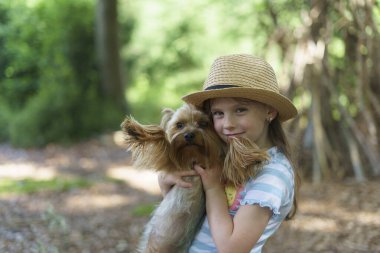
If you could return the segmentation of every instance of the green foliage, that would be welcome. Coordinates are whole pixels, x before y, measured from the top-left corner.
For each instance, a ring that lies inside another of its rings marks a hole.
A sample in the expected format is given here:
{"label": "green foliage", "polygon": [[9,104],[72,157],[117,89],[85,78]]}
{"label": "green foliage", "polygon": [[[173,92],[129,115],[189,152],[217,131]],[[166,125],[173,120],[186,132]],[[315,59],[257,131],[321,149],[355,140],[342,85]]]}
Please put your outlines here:
{"label": "green foliage", "polygon": [[56,230],[61,231],[66,234],[69,230],[69,228],[65,217],[57,213],[53,206],[51,205],[49,205],[47,209],[41,214],[41,217],[48,225],[49,230],[52,231]]}
{"label": "green foliage", "polygon": [[[125,95],[131,114],[142,123],[158,123],[164,107],[176,108],[180,106],[183,95],[200,89],[214,58],[220,55],[235,53],[250,53],[266,58],[274,67],[279,77],[287,75],[293,66],[282,66],[294,53],[296,39],[302,34],[311,4],[302,0],[256,1],[230,0],[219,1],[211,0],[191,0],[185,5],[173,0],[160,1],[146,0],[142,1],[119,1],[120,42],[124,81],[127,85]],[[50,142],[68,142],[93,135],[108,129],[117,130],[124,116],[124,111],[102,96],[99,87],[99,71],[96,66],[94,38],[95,0],[2,0],[0,4],[0,76],[0,141],[8,141],[19,146],[43,146]],[[337,89],[349,99],[353,98],[357,82],[354,59],[356,53],[350,33],[342,26],[333,27],[326,58],[336,79]],[[343,14],[332,7],[327,15],[332,24],[343,24],[342,20],[350,21],[353,17],[348,8]],[[307,87],[295,87],[292,95],[297,105],[303,103]],[[375,23],[379,25],[379,7],[373,9]],[[358,110],[353,102],[349,111],[354,115]],[[334,119],[339,119],[339,113],[336,109]],[[365,53],[367,49],[363,46],[360,52]]]}
{"label": "green foliage", "polygon": [[56,142],[67,143],[74,139],[89,136],[90,133],[98,132],[108,127],[111,121],[114,126],[118,126],[122,113],[110,103],[98,103],[96,97],[91,97],[92,92],[83,93],[83,95],[77,94],[78,90],[75,86],[69,84],[65,87],[62,86],[42,88],[39,93],[30,100],[27,107],[14,117],[10,125],[10,137],[14,145],[26,147],[31,146],[42,146],[47,143]]}
{"label": "green foliage", "polygon": [[[68,142],[81,138],[85,138],[107,129],[118,129],[124,115],[122,110],[103,98],[99,90],[99,72],[96,66],[94,38],[94,1],[88,0],[25,1],[19,0],[5,0],[0,2],[0,47],[4,49],[0,53],[0,141],[9,140],[12,144],[24,147],[45,145],[51,142]],[[269,3],[265,1],[233,1],[195,0],[184,5],[172,0],[160,2],[150,0],[146,1],[120,1],[119,6],[119,18],[121,35],[124,81],[128,83],[126,95],[131,114],[141,121],[146,123],[159,122],[164,107],[177,108],[182,102],[180,98],[187,93],[200,89],[212,61],[216,56],[229,53],[252,53],[264,56],[268,38],[275,27],[268,14]],[[280,15],[281,23],[285,20],[295,27],[299,22],[299,18],[296,14],[301,5],[299,1],[281,1],[271,6],[275,11],[284,10]]]}
{"label": "green foliage", "polygon": [[[298,0],[260,1],[235,1],[195,0],[182,7],[176,0],[161,1],[145,0],[121,5],[120,12],[123,17],[143,12],[145,14],[136,16],[136,28],[131,39],[122,48],[124,63],[134,62],[124,71],[129,73],[129,83],[126,96],[134,117],[146,123],[158,122],[161,116],[160,111],[165,107],[177,108],[181,103],[180,97],[188,93],[200,89],[212,60],[219,55],[235,53],[250,53],[266,58],[273,66],[279,78],[284,77],[285,89],[291,85],[289,70],[293,68],[291,57],[299,45],[295,45],[301,36],[307,36],[306,31],[310,21],[308,17],[312,3]],[[321,36],[331,32],[327,46],[326,57],[338,91],[353,100],[358,82],[357,68],[355,64],[357,53],[355,48],[356,32],[351,31],[347,22],[351,22],[354,16],[348,8],[343,8],[350,3],[341,2],[342,6],[329,4],[328,17],[330,24],[340,24],[331,26],[331,31],[321,31]],[[299,107],[309,108],[310,102],[304,103],[307,87],[291,87],[289,91]],[[357,103],[352,103],[346,108],[354,118],[358,112]],[[379,25],[379,7],[372,9],[375,24]],[[335,101],[330,101],[335,114],[334,119],[339,119],[339,113],[336,109]],[[360,47],[360,53],[365,55],[369,50],[364,45]],[[366,33],[373,35],[374,31],[366,27]],[[337,7],[345,9],[342,14]],[[282,66],[285,61],[290,66]]]}
{"label": "green foliage", "polygon": [[54,246],[47,245],[39,240],[37,240],[37,245],[32,248],[35,251],[33,252],[44,253],[60,253],[60,251]]}
{"label": "green foliage", "polygon": [[[181,7],[176,4],[162,3],[158,4],[151,1],[137,3],[125,7],[125,9],[133,9],[137,14],[139,9],[143,9],[146,14],[136,17],[137,21],[137,26],[130,43],[122,48],[125,64],[129,60],[132,54],[135,59],[132,69],[124,70],[129,72],[131,77],[127,91],[127,100],[130,106],[132,114],[139,120],[147,123],[158,122],[161,117],[161,110],[165,107],[177,108],[181,103],[180,96],[195,86],[199,87],[203,80],[204,74],[202,71],[202,58],[201,53],[197,48],[203,32],[202,26],[198,21],[197,16],[193,16],[193,9]],[[179,7],[184,13],[181,14],[177,11],[171,12],[171,10]],[[130,12],[123,12],[123,6],[121,6],[121,15],[130,15]],[[166,14],[161,11],[168,11]]]}
{"label": "green foliage", "polygon": [[156,206],[156,204],[143,204],[145,205],[140,205],[136,207],[132,210],[132,215],[136,217],[140,217],[147,216],[151,215],[151,214],[154,210]]}
{"label": "green foliage", "polygon": [[[45,222],[49,232],[52,233],[59,233],[60,235],[60,240],[63,241],[68,241],[68,235],[70,231],[70,228],[67,222],[66,217],[58,213],[52,205],[51,204],[41,213],[41,217],[44,222]],[[37,240],[37,244],[34,248],[36,252],[43,253],[60,253],[59,249],[55,246],[49,243],[45,242],[41,240]]]}
{"label": "green foliage", "polygon": [[47,180],[23,179],[24,180],[1,179],[0,182],[0,194],[9,193],[18,193],[29,194],[42,191],[55,191],[62,192],[72,190],[70,189],[85,188],[89,187],[93,184],[90,181],[82,179],[67,179],[53,178],[55,179]]}
{"label": "green foliage", "polygon": [[[303,5],[303,1],[277,1],[273,4],[269,1],[233,1],[197,0],[191,1],[184,5],[172,0],[159,2],[151,0],[125,3],[120,6],[120,13],[122,17],[129,16],[133,13],[145,13],[136,17],[136,26],[130,42],[122,47],[123,64],[129,68],[124,71],[129,73],[129,81],[126,96],[133,115],[136,119],[145,123],[158,123],[161,117],[160,111],[165,107],[176,108],[182,103],[181,98],[185,94],[201,89],[212,61],[218,56],[225,54],[238,53],[250,53],[265,57],[269,54],[271,62],[280,62],[279,57],[268,43],[277,25],[273,23],[269,14],[269,5],[280,14],[280,21],[286,23],[286,27],[295,27],[300,24],[300,18],[298,14]],[[131,58],[135,59],[132,66],[127,64]]]}
{"label": "green foliage", "polygon": [[4,141],[8,138],[9,134],[9,130],[8,132],[9,126],[9,122],[11,117],[10,114],[9,108],[1,101],[0,102],[0,142]]}
{"label": "green foliage", "polygon": [[67,143],[81,138],[85,138],[108,129],[117,129],[123,114],[123,110],[104,98],[99,89],[100,81],[96,65],[94,23],[94,2],[89,0],[26,1],[14,1],[8,0],[0,2],[0,13],[3,14],[0,20],[0,47],[5,49],[0,52],[0,128],[0,141],[9,140],[14,145],[24,147],[45,145],[51,142],[60,142]]}

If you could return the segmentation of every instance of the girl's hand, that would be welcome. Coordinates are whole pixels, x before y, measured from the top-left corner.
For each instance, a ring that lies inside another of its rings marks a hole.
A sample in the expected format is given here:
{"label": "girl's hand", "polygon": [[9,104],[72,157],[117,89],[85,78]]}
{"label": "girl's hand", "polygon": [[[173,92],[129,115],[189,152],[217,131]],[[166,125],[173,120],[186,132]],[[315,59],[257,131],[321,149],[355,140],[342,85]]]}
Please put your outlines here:
{"label": "girl's hand", "polygon": [[196,172],[200,175],[202,180],[204,191],[210,190],[218,188],[223,188],[224,186],[221,180],[221,169],[217,167],[211,167],[207,169],[205,169],[198,165],[194,165],[194,168]]}
{"label": "girl's hand", "polygon": [[167,194],[174,185],[185,188],[191,188],[192,184],[183,180],[182,177],[189,176],[196,176],[199,174],[195,171],[193,170],[189,170],[187,171],[183,171],[170,173],[164,172],[160,172],[158,176],[158,180],[159,186],[164,197]]}

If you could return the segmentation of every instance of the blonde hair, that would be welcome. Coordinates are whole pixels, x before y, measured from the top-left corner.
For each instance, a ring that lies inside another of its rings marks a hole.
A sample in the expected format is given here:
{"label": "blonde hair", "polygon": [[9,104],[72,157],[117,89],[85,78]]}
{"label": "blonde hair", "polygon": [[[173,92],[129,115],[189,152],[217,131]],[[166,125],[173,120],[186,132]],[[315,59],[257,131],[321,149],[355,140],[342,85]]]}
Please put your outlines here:
{"label": "blonde hair", "polygon": [[298,193],[301,181],[301,179],[293,157],[292,151],[287,139],[280,120],[276,117],[268,126],[268,136],[271,142],[286,156],[290,163],[293,169],[294,175],[294,182],[295,186],[293,204],[292,210],[290,212],[286,217],[287,221],[288,220],[292,219],[295,215],[297,211],[298,207],[297,201]]}

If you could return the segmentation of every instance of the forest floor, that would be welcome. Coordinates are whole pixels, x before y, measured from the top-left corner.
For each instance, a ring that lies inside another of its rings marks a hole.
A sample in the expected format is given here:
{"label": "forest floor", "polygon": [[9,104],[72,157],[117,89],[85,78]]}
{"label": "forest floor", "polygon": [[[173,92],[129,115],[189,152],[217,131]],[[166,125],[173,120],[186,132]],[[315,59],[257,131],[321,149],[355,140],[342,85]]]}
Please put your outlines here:
{"label": "forest floor", "polygon": [[[16,149],[6,144],[0,144],[0,252],[5,253],[51,252],[94,253],[134,252],[140,234],[153,206],[161,200],[156,180],[156,174],[151,171],[138,171],[130,165],[130,157],[120,141],[120,132],[67,147],[51,145],[43,149]],[[344,182],[332,182],[315,185],[304,182],[301,189],[299,203],[299,211],[295,219],[284,223],[265,247],[265,253],[343,252],[347,253],[368,252],[380,252],[380,179],[364,183]]]}

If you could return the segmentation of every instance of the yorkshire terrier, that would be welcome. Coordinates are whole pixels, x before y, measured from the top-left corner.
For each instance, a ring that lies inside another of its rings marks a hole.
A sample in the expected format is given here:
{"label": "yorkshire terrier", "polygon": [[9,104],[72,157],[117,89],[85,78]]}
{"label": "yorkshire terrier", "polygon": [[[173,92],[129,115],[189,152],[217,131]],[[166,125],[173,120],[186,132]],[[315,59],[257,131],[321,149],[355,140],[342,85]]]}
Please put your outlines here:
{"label": "yorkshire terrier", "polygon": [[[132,152],[132,158],[136,167],[145,168],[151,168],[157,171],[172,172],[193,169],[194,164],[199,164],[205,168],[217,166],[222,169],[221,178],[226,184],[241,185],[250,177],[254,177],[261,169],[261,163],[269,157],[253,143],[246,139],[233,139],[226,145],[218,136],[214,130],[210,117],[190,104],[185,104],[175,111],[171,109],[164,109],[160,125],[142,125],[129,116],[121,124],[128,150]],[[138,253],[183,253],[188,252],[189,247],[203,220],[205,212],[205,198],[200,177],[184,177],[185,180],[192,183],[192,187],[188,189],[176,186],[172,188],[155,210],[145,229],[139,245]]]}

